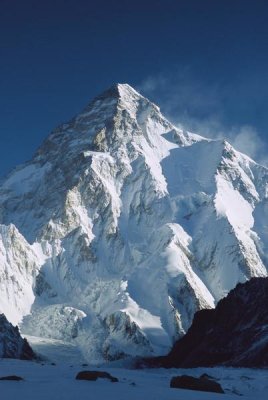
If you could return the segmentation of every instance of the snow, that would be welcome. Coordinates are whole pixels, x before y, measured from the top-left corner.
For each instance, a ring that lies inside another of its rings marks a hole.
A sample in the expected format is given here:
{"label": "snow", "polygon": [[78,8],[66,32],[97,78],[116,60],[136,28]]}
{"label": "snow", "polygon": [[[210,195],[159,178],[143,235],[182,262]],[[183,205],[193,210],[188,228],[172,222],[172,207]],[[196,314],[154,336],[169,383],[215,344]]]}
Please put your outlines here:
{"label": "snow", "polygon": [[11,190],[17,193],[17,195],[22,195],[28,192],[36,186],[40,185],[40,182],[46,173],[50,169],[50,165],[48,164],[42,167],[37,164],[31,164],[17,170],[15,174],[14,173],[8,176],[3,186],[3,189]]}
{"label": "snow", "polygon": [[52,339],[30,335],[23,335],[27,340],[36,354],[40,355],[42,359],[48,363],[56,363],[67,364],[74,363],[78,364],[87,362],[84,358],[77,345],[62,340]]}
{"label": "snow", "polygon": [[[34,301],[33,284],[34,279],[38,272],[39,266],[39,260],[33,249],[18,231],[14,225],[4,226],[6,225],[0,225],[0,261],[1,269],[0,292],[0,312],[3,312],[11,323],[16,324],[21,321],[23,315],[28,314]],[[27,263],[24,262],[24,257],[27,253]]]}
{"label": "snow", "polygon": [[253,227],[254,221],[252,214],[253,209],[251,205],[245,200],[238,190],[234,189],[228,181],[227,181],[220,176],[217,179],[217,193],[215,199],[215,207],[220,217],[226,216],[231,225],[241,229],[248,230]]}
{"label": "snow", "polygon": [[210,141],[204,140],[193,144],[193,146],[177,148],[170,152],[170,156],[163,159],[162,164],[163,172],[168,184],[169,195],[173,197],[180,194],[184,196],[190,195],[196,192],[205,192],[210,193],[215,190],[215,181],[214,176],[222,154],[223,146],[221,141]]}
{"label": "snow", "polygon": [[37,363],[33,362],[2,359],[0,362],[1,376],[17,374],[26,380],[20,382],[8,381],[0,381],[1,399],[6,400],[32,399],[47,400],[73,400],[77,398],[86,398],[90,397],[100,400],[114,399],[119,400],[137,400],[145,398],[149,400],[174,400],[180,398],[187,400],[216,400],[221,398],[222,394],[195,391],[169,388],[169,383],[172,376],[184,374],[196,376],[206,373],[216,378],[225,391],[224,399],[237,399],[237,395],[243,395],[243,398],[250,400],[261,400],[267,397],[268,391],[268,370],[235,369],[231,368],[211,368],[179,370],[175,369],[167,370],[162,369],[152,370],[137,370],[108,366],[99,366],[100,370],[106,371],[119,379],[119,383],[112,383],[103,379],[94,382],[74,380],[79,371],[93,369],[89,366],[82,366],[76,363],[59,363],[52,365],[48,362]]}
{"label": "snow", "polygon": [[[30,162],[12,172],[0,187],[0,310],[26,334],[41,336],[43,340],[59,340],[64,342],[64,346],[77,347],[78,354],[92,363],[135,354],[143,355],[164,354],[169,350],[173,342],[187,331],[197,310],[212,307],[239,282],[243,282],[253,276],[267,276],[267,227],[263,215],[267,215],[268,170],[236,151],[224,140],[210,140],[175,127],[161,113],[158,107],[128,85],[119,84],[95,99],[77,117],[55,129],[41,146]],[[50,353],[49,346],[43,346]]]}
{"label": "snow", "polygon": [[154,351],[158,354],[165,353],[166,349],[172,345],[170,338],[167,333],[164,329],[162,325],[160,317],[157,315],[153,315],[147,310],[142,308],[126,293],[128,298],[127,303],[125,308],[120,311],[126,312],[130,316],[132,321],[136,323],[144,333],[147,338],[151,344]]}

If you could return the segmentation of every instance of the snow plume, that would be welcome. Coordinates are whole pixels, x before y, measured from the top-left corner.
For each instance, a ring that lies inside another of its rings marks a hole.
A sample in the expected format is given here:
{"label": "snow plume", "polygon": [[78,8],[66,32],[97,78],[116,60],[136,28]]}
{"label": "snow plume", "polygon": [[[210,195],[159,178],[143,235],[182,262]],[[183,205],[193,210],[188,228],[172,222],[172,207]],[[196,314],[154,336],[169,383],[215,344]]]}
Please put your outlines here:
{"label": "snow plume", "polygon": [[161,75],[148,77],[138,86],[138,90],[147,96],[155,100],[161,107],[163,112],[176,126],[193,132],[197,132],[203,136],[215,139],[224,138],[228,141],[238,150],[244,153],[264,165],[268,165],[268,160],[266,155],[268,151],[267,144],[262,138],[256,127],[249,124],[233,124],[228,121],[225,111],[225,107],[227,96],[229,96],[233,89],[224,88],[219,85],[209,85],[196,79],[191,77],[189,69],[184,68],[175,75],[175,77]]}
{"label": "snow plume", "polygon": [[247,154],[252,158],[258,158],[258,156],[262,151],[263,147],[265,144],[260,137],[257,131],[254,127],[250,126],[242,126],[237,131],[234,127],[230,135],[230,139],[234,147],[240,151]]}

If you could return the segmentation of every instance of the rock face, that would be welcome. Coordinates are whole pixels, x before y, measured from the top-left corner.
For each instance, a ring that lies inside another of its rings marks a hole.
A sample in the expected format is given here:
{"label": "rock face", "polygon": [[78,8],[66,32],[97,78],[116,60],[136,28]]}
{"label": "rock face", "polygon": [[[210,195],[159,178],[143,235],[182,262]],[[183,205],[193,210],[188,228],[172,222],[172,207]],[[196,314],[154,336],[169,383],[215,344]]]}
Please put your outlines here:
{"label": "rock face", "polygon": [[11,323],[8,322],[4,314],[0,314],[0,358],[10,358],[27,360],[31,360],[37,358],[28,343],[27,340],[22,338],[19,332],[18,327],[14,327]]}
{"label": "rock face", "polygon": [[234,149],[230,144],[222,140],[213,141],[176,128],[160,112],[159,108],[127,85],[118,84],[95,99],[76,117],[54,130],[40,147],[31,161],[12,171],[0,184],[0,311],[4,312],[12,323],[19,324],[22,332],[32,335],[65,340],[77,344],[90,362],[116,359],[127,356],[165,354],[179,337],[183,336],[190,326],[195,312],[204,308],[211,308],[238,283],[254,277],[267,275],[267,231],[265,223],[267,213],[268,183],[268,170]]}
{"label": "rock face", "polygon": [[186,335],[174,345],[172,350],[167,357],[160,358],[155,364],[170,367],[191,367],[224,365],[229,366],[252,367],[268,367],[268,361],[268,278],[254,278],[244,284],[238,284],[236,288],[230,292],[226,298],[222,299],[214,310],[202,310],[196,313],[193,323]]}

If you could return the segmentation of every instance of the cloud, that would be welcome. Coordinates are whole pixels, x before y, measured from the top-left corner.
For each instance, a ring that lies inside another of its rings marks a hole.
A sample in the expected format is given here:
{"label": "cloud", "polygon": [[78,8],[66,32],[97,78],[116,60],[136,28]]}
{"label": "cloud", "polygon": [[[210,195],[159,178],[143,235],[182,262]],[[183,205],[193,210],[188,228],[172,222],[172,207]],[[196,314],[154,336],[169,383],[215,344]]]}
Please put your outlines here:
{"label": "cloud", "polygon": [[216,85],[208,85],[192,77],[190,71],[185,67],[177,72],[176,76],[165,76],[161,75],[148,77],[138,86],[138,90],[153,99],[160,100],[163,106],[165,113],[172,117],[189,118],[196,114],[199,119],[206,115],[209,108],[211,114],[220,113],[220,105],[222,101],[223,92],[220,96],[220,88]]}
{"label": "cloud", "polygon": [[258,157],[258,155],[261,151],[263,147],[264,144],[257,132],[253,127],[249,126],[242,126],[238,132],[235,131],[231,133],[230,139],[234,147],[240,151],[247,154],[251,157],[254,158]]}
{"label": "cloud", "polygon": [[230,111],[226,105],[229,99],[232,95],[234,89],[222,84],[215,85],[206,83],[194,78],[189,69],[183,68],[174,76],[167,76],[161,75],[148,77],[136,87],[140,92],[160,106],[162,111],[175,125],[209,138],[224,138],[228,141],[238,150],[248,155],[260,163],[268,165],[267,152],[267,143],[263,139],[255,126],[243,123],[243,114],[240,115],[241,123],[237,125],[237,116],[235,107]]}
{"label": "cloud", "polygon": [[159,76],[157,77],[148,77],[138,85],[137,89],[141,92],[151,93],[151,94],[159,90],[159,88],[166,84],[166,81],[164,77]]}

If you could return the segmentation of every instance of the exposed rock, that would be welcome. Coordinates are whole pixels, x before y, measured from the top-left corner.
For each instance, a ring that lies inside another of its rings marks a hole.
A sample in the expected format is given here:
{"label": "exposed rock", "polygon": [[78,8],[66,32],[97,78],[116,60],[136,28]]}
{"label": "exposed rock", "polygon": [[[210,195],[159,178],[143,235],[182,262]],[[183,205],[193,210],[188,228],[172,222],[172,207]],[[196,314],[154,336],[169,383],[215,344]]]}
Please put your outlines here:
{"label": "exposed rock", "polygon": [[115,377],[106,372],[100,371],[81,371],[76,375],[76,379],[79,380],[84,380],[95,381],[99,378],[103,379],[107,379],[114,383],[114,382],[118,382],[118,379]]}
{"label": "exposed rock", "polygon": [[238,284],[236,288],[229,293],[224,299],[219,302],[215,310],[203,310],[196,313],[192,326],[184,337],[175,344],[172,350],[167,356],[150,361],[156,365],[162,365],[168,367],[186,367],[215,366],[220,365],[246,367],[268,367],[268,278],[254,278],[244,284]]}
{"label": "exposed rock", "polygon": [[183,376],[177,376],[172,378],[170,382],[170,387],[173,388],[187,389],[191,390],[200,391],[211,392],[220,393],[224,393],[224,392],[220,384],[212,380],[203,377],[197,378],[191,376],[185,375],[181,375]]}
{"label": "exposed rock", "polygon": [[204,374],[200,375],[201,380],[202,379],[217,380],[217,379],[210,375],[206,373],[202,373]]}
{"label": "exposed rock", "polygon": [[6,318],[4,314],[0,314],[0,357],[5,358],[10,358],[27,360],[31,360],[36,358],[36,356],[28,343],[26,339],[21,337],[18,327],[14,327]]}
{"label": "exposed rock", "polygon": [[13,381],[20,381],[25,380],[22,377],[14,375],[12,375],[8,376],[0,377],[1,382],[2,381],[4,380]]}

